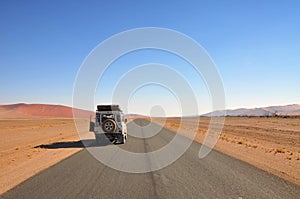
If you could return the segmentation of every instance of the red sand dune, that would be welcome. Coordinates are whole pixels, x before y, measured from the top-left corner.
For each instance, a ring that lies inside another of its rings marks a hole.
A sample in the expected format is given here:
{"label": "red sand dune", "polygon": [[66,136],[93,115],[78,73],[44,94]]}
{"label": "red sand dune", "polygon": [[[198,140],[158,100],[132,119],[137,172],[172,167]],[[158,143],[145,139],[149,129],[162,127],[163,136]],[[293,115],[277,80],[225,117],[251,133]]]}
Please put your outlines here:
{"label": "red sand dune", "polygon": [[[1,105],[0,106],[0,118],[28,118],[35,117],[53,117],[68,118],[72,118],[73,116],[73,112],[71,107],[59,105],[37,104],[29,104],[19,103],[21,104]],[[77,109],[75,109],[76,111],[76,116],[81,117],[88,117],[93,113],[89,111]]]}

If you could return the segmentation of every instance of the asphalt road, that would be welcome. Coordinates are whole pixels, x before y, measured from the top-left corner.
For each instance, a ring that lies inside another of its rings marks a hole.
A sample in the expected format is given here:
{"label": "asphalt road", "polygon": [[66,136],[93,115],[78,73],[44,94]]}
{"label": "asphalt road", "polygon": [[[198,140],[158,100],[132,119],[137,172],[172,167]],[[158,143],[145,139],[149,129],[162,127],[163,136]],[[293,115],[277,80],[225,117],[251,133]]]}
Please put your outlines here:
{"label": "asphalt road", "polygon": [[[220,153],[216,151],[212,151],[206,158],[199,160],[198,155],[201,144],[193,142],[189,149],[175,162],[167,167],[157,171],[140,174],[127,173],[118,171],[106,166],[98,161],[85,149],[62,161],[48,169],[43,171],[11,190],[0,196],[0,198],[36,198],[40,199],[47,198],[173,198],[272,198],[300,198],[300,187],[290,183],[256,168],[248,164]],[[135,152],[146,152],[155,150],[166,144],[174,137],[174,133],[164,129],[160,133],[151,138],[145,139],[141,139],[130,137],[125,145],[120,146],[124,149]],[[62,147],[72,147],[72,143],[62,143],[49,147],[53,150]],[[128,124],[128,131],[141,131],[142,127],[136,127],[136,125]],[[146,124],[146,121],[140,120],[136,122],[142,125]],[[73,147],[80,147],[77,142]]]}

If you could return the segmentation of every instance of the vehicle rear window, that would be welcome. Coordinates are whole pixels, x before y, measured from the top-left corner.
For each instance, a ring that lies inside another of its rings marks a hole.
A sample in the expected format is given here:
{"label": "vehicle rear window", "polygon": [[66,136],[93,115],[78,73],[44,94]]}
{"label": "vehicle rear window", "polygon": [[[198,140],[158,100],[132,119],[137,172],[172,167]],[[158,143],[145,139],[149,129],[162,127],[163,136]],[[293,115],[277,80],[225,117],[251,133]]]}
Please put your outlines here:
{"label": "vehicle rear window", "polygon": [[101,122],[103,122],[107,119],[114,119],[114,115],[112,114],[102,114],[102,117]]}

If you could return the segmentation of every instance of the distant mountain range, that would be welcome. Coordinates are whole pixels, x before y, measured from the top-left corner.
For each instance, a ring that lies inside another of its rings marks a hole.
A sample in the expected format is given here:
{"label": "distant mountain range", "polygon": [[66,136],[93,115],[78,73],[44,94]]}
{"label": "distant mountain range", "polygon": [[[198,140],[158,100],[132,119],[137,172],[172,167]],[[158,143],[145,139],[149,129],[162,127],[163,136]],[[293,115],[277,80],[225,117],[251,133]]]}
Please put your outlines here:
{"label": "distant mountain range", "polygon": [[[73,111],[71,107],[59,105],[39,104],[30,104],[18,103],[20,104],[0,105],[0,118],[24,118],[45,117],[52,117],[57,118],[55,117],[64,118],[72,118],[73,116]],[[89,111],[79,109],[75,109],[76,111],[76,116],[80,117],[85,118],[89,117],[93,113]]]}
{"label": "distant mountain range", "polygon": [[[0,105],[0,118],[26,118],[43,117],[66,118],[73,118],[73,111],[72,107],[64,106],[60,105],[38,104],[30,104],[18,103],[20,104]],[[273,116],[277,115],[282,116],[293,116],[300,115],[300,104],[292,104],[294,105],[278,106],[272,106],[268,107],[256,108],[249,109],[243,108],[231,110],[226,110],[225,116]],[[79,109],[75,109],[76,111],[76,117],[89,118],[90,114],[94,116],[94,112]],[[209,117],[211,116],[215,117],[220,116],[224,116],[223,112],[219,111],[216,111],[201,115]],[[148,116],[141,115],[137,114],[128,114],[124,116],[127,118],[147,118]]]}
{"label": "distant mountain range", "polygon": [[149,118],[149,116],[147,116],[139,114],[125,114],[125,118]]}
{"label": "distant mountain range", "polygon": [[[249,109],[243,108],[230,110],[226,110],[225,116],[273,116],[277,115],[282,116],[299,116],[300,114],[300,105],[298,104],[295,104],[291,105],[279,106],[275,106],[256,108]],[[221,111],[216,111],[208,113],[202,115],[202,116],[213,117],[224,116],[224,113]]]}

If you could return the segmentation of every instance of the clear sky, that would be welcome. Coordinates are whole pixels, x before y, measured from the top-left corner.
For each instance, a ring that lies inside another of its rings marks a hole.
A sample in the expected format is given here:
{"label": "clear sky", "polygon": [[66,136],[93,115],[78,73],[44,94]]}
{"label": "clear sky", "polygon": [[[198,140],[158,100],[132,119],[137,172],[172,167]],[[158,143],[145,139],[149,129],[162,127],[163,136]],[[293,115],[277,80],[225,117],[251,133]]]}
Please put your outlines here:
{"label": "clear sky", "polygon": [[[1,0],[0,5],[0,103],[4,104],[24,102],[29,103],[43,103],[72,105],[72,98],[73,84],[78,70],[84,59],[94,47],[107,38],[119,32],[134,28],[147,27],[160,27],[173,29],[183,33],[194,39],[205,48],[214,61],[222,77],[226,95],[227,108],[267,106],[300,103],[300,1],[209,1],[175,1],[171,0],[161,1],[45,1],[15,1]],[[134,64],[139,64],[164,60],[168,63],[184,73],[194,86],[197,92],[202,92],[202,86],[197,86],[201,80],[194,81],[192,72],[189,73],[185,66],[178,60],[162,53],[146,52],[141,52],[133,56]],[[143,96],[149,95],[155,88],[149,89],[145,88],[132,98],[132,102],[142,107],[144,103],[148,103]],[[198,101],[204,105],[199,112],[203,113],[209,111],[207,97],[203,94],[203,98]],[[96,93],[96,98],[101,104],[106,98],[99,89]],[[125,60],[120,59],[120,64],[127,63],[132,66],[129,55]],[[134,112],[144,113],[148,111],[141,109]],[[176,115],[177,111],[166,114]],[[159,87],[156,92],[162,92]],[[166,99],[170,94],[165,94]]]}

